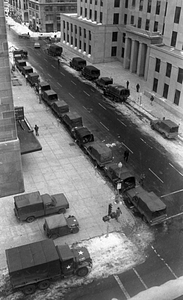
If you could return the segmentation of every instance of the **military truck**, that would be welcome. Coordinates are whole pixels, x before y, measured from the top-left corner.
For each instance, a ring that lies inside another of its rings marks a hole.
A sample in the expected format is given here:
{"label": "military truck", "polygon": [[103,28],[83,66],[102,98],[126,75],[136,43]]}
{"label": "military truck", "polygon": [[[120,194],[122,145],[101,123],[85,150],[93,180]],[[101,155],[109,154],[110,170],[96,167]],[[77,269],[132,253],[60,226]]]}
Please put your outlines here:
{"label": "military truck", "polygon": [[15,60],[15,64],[17,68],[21,73],[23,68],[24,67],[28,64],[26,64],[26,60],[21,60],[23,59],[19,60]]}
{"label": "military truck", "polygon": [[67,199],[63,193],[57,194],[52,195],[46,194],[41,195],[39,191],[38,191],[30,193],[24,194],[17,196],[14,197],[14,212],[16,217],[21,221],[26,221],[29,223],[33,222],[36,218],[48,215],[59,213],[65,213],[67,208],[69,208],[69,204]]}
{"label": "military truck", "polygon": [[51,105],[51,108],[58,118],[59,116],[60,120],[64,114],[69,112],[69,107],[67,103],[63,100],[59,100],[55,102]]}
{"label": "military truck", "polygon": [[48,54],[52,56],[61,56],[62,52],[63,52],[63,48],[55,44],[51,44],[48,49]]}
{"label": "military truck", "polygon": [[80,116],[75,112],[70,112],[68,113],[64,115],[63,114],[62,120],[65,125],[71,132],[72,128],[80,126],[83,126],[82,117]]}
{"label": "military truck", "polygon": [[113,101],[118,102],[125,102],[130,95],[130,90],[126,88],[123,86],[115,84],[111,84],[107,86],[105,90],[104,88],[104,95],[108,97]]}
{"label": "military truck", "polygon": [[163,137],[169,139],[175,139],[178,135],[179,125],[178,125],[170,120],[168,119],[165,119],[161,120],[151,120],[150,125],[152,129],[157,131],[160,132]]}
{"label": "military truck", "polygon": [[82,69],[82,74],[86,79],[90,80],[94,80],[99,78],[100,74],[100,70],[95,67],[91,65],[87,66]]}
{"label": "military truck", "polygon": [[49,83],[45,81],[43,81],[39,82],[36,86],[36,90],[38,93],[40,88],[41,91],[41,95],[43,92],[44,91],[51,90],[50,84]]}
{"label": "military truck", "polygon": [[113,154],[111,148],[107,147],[103,142],[94,142],[88,145],[84,146],[84,148],[86,152],[93,160],[96,164],[97,166],[101,167],[105,167],[105,165],[111,162],[112,162],[113,158]]}
{"label": "military truck", "polygon": [[134,207],[135,211],[139,212],[143,220],[147,223],[152,226],[163,222],[166,220],[167,216],[166,206],[154,192],[148,192],[144,190],[141,186],[137,186],[137,187],[127,190],[124,195],[124,199],[130,204]]}
{"label": "military truck", "polygon": [[70,62],[70,67],[74,68],[75,70],[80,71],[86,66],[86,60],[83,59],[79,57],[74,57]]}
{"label": "military truck", "polygon": [[89,129],[84,126],[78,126],[73,128],[72,128],[71,132],[71,136],[73,137],[80,147],[90,142],[93,142],[94,140],[94,136],[89,130]]}
{"label": "military truck", "polygon": [[71,216],[71,215],[66,218],[64,215],[55,215],[45,218],[45,221],[43,227],[45,233],[48,238],[56,239],[56,238],[64,236],[69,234],[73,234],[79,232],[79,224],[77,220],[74,216]]}
{"label": "military truck", "polygon": [[13,51],[13,57],[15,61],[17,56],[21,57],[21,59],[27,59],[28,55],[28,52],[26,50],[22,49],[17,49]]}
{"label": "military truck", "polygon": [[43,100],[50,106],[57,101],[58,101],[58,96],[56,92],[51,89],[49,90],[43,90],[42,94],[41,95]]}
{"label": "military truck", "polygon": [[104,169],[104,171],[107,176],[112,182],[115,188],[117,188],[120,192],[124,192],[128,190],[128,189],[135,188],[136,184],[135,176],[128,170],[125,166],[119,167],[117,163],[111,163],[107,165],[106,165]]}
{"label": "military truck", "polygon": [[33,73],[33,68],[30,66],[24,66],[22,69],[22,73],[24,76],[29,74],[27,73]]}
{"label": "military truck", "polygon": [[113,78],[105,77],[102,77],[98,78],[95,82],[97,86],[97,87],[101,88],[103,90],[107,89],[106,88],[109,84],[113,84]]}
{"label": "military truck", "polygon": [[88,251],[87,248],[83,247],[73,248],[68,246],[67,244],[55,246],[53,240],[48,239],[40,241],[8,249],[5,250],[6,257],[8,269],[10,280],[13,290],[20,290],[26,295],[30,295],[34,293],[37,288],[41,290],[45,290],[49,287],[52,280],[68,278],[68,276],[76,275],[80,277],[85,277],[92,268],[92,260]]}
{"label": "military truck", "polygon": [[35,72],[31,73],[28,73],[27,76],[27,81],[31,84],[29,85],[34,86],[38,84],[39,82],[39,74],[38,74]]}

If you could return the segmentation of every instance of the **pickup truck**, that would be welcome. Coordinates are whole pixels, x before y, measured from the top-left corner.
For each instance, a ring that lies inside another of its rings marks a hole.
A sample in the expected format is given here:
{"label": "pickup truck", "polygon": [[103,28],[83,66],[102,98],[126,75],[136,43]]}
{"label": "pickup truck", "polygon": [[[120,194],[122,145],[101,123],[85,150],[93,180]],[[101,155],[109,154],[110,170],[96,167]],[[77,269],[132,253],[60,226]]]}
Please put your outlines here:
{"label": "pickup truck", "polygon": [[70,234],[73,234],[79,232],[79,224],[77,220],[74,216],[70,216],[66,218],[64,215],[55,215],[45,218],[45,222],[43,226],[43,228],[47,237],[50,238],[54,239],[60,237]]}
{"label": "pickup truck", "polygon": [[33,222],[36,218],[48,215],[59,213],[65,213],[67,208],[69,208],[69,204],[67,199],[63,193],[52,195],[46,194],[40,195],[40,191],[35,191],[37,192],[34,192],[17,196],[14,197],[14,212],[16,217],[21,221],[26,221],[29,223]]}
{"label": "pickup truck", "polygon": [[71,129],[71,136],[73,137],[80,147],[87,143],[95,141],[94,140],[94,135],[84,126],[77,126],[79,127],[75,127]]}
{"label": "pickup truck", "polygon": [[50,90],[51,89],[50,84],[44,81],[39,82],[36,86],[36,90],[39,94],[39,88],[41,90],[41,94],[44,92],[42,91]]}
{"label": "pickup truck", "polygon": [[89,145],[84,146],[84,149],[86,153],[90,156],[97,165],[97,166],[101,167],[105,167],[105,165],[112,162],[113,158],[113,154],[111,148],[107,147],[104,142],[91,142],[93,143],[89,143]]}
{"label": "pickup truck", "polygon": [[69,131],[73,130],[71,129],[78,126],[83,126],[82,117],[80,116],[75,112],[70,112],[66,114],[62,117],[62,120],[65,125],[69,130]]}
{"label": "pickup truck", "polygon": [[[79,277],[86,277],[92,267],[92,260],[86,247],[70,247],[66,244],[56,246],[51,239],[44,240],[8,249],[5,250],[6,258],[11,285],[14,291],[21,290],[26,296],[34,293],[37,288],[41,290],[47,289],[52,281],[60,279],[68,280],[69,276],[77,275]],[[20,297],[25,300],[25,295],[24,298]]]}

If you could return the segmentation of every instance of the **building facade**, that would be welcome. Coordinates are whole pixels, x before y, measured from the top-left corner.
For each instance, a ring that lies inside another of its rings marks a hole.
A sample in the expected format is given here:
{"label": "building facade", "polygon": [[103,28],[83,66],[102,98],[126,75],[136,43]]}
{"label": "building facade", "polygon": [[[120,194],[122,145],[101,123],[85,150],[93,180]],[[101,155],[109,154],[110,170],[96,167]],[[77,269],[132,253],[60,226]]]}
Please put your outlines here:
{"label": "building facade", "polygon": [[61,41],[65,47],[92,63],[108,62],[118,60],[122,62],[125,68],[147,80],[147,94],[153,93],[157,99],[161,101],[163,105],[172,108],[177,112],[176,106],[183,109],[182,79],[183,73],[182,69],[183,33],[183,16],[182,9],[183,5],[182,0],[89,0],[77,0],[77,14],[61,14]]}

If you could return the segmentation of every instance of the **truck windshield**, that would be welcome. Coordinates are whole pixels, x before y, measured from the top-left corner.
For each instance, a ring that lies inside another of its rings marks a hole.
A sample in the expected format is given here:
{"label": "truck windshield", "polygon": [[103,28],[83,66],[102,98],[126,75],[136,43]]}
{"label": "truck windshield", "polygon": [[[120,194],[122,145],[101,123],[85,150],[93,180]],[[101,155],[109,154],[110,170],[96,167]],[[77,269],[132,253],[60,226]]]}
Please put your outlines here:
{"label": "truck windshield", "polygon": [[166,215],[166,209],[162,209],[164,210],[160,210],[152,213],[152,215],[153,219],[161,216]]}
{"label": "truck windshield", "polygon": [[178,132],[178,127],[172,127],[171,129],[170,127],[170,132],[173,133],[174,132]]}

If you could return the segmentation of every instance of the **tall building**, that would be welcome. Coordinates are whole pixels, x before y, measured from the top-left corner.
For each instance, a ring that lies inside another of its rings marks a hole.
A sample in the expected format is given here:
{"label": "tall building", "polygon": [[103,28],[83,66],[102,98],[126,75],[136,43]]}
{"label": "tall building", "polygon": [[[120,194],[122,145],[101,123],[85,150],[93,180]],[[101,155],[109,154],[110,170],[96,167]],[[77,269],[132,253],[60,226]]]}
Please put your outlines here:
{"label": "tall building", "polygon": [[182,12],[183,4],[182,0],[89,0],[77,0],[77,14],[61,14],[61,41],[65,47],[86,59],[92,63],[108,62],[118,60],[123,63],[124,68],[147,80],[147,93],[153,93],[158,100],[176,113],[183,112],[182,82],[183,72],[182,61],[183,27],[183,14]]}
{"label": "tall building", "polygon": [[0,197],[2,197],[13,194],[24,192],[24,185],[23,180],[21,159],[19,139],[17,138],[17,134],[14,109],[11,82],[8,47],[7,39],[6,26],[3,1],[0,1],[0,46],[0,87]]}

